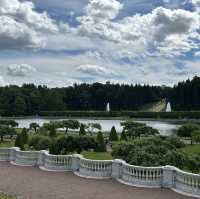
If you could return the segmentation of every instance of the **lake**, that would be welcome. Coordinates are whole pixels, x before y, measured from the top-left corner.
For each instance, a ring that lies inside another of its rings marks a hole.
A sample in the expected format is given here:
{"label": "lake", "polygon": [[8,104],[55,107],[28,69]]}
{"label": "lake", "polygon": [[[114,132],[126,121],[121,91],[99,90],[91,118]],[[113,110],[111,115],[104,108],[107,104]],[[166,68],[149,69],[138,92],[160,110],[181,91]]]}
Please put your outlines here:
{"label": "lake", "polygon": [[[174,130],[175,130],[181,125],[173,123],[164,121],[149,121],[137,120],[137,122],[143,122],[159,131],[161,135],[169,135],[173,134]],[[116,128],[117,132],[121,132],[122,131],[122,127],[120,126],[120,122],[124,121],[123,120],[113,119],[94,119],[80,118],[82,119],[76,118],[79,122],[84,123],[100,123],[102,127],[102,131],[106,131],[109,132],[113,125]],[[44,124],[42,123],[47,123],[51,121],[57,121],[67,119],[65,118],[61,118],[57,119],[57,118],[52,119],[42,118],[25,118],[21,119],[14,119],[19,123],[19,127],[22,128],[29,128],[29,124],[35,122],[39,124],[41,126]]]}

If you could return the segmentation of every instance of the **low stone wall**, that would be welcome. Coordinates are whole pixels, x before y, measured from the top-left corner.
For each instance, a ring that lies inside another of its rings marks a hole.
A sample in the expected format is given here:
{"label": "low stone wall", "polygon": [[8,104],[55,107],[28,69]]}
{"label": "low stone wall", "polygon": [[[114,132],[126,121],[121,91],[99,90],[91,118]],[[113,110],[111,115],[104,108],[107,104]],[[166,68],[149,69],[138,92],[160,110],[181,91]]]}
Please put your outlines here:
{"label": "low stone wall", "polygon": [[125,161],[116,159],[117,160],[100,161],[102,160],[91,160],[83,158],[82,156],[77,154],[71,155],[51,155],[46,151],[22,151],[16,147],[11,148],[0,148],[0,161],[7,161],[14,165],[25,166],[37,166],[44,170],[59,172],[69,171],[73,172],[77,175],[82,177],[99,179],[110,178],[114,179],[122,183],[127,185],[139,187],[162,188],[168,188],[185,195],[191,196],[195,197],[200,198],[200,175],[191,173],[185,172],[176,168],[172,166],[154,167],[145,167],[129,165]]}

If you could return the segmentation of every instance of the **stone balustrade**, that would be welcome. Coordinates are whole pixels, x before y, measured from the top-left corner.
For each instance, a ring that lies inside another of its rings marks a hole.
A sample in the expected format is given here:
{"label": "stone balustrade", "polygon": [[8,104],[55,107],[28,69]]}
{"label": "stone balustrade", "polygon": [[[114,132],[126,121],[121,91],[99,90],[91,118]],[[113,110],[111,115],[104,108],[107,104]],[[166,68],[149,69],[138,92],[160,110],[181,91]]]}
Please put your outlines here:
{"label": "stone balustrade", "polygon": [[12,163],[16,165],[27,166],[37,166],[38,160],[38,159],[40,152],[38,151],[22,151],[18,149],[17,149],[15,153],[15,160],[12,161]]}
{"label": "stone balustrade", "polygon": [[162,167],[147,167],[133,166],[126,163],[123,165],[122,172],[122,176],[120,181],[123,183],[140,187],[161,187],[162,183]]}
{"label": "stone balustrade", "polygon": [[40,168],[46,169],[44,170],[57,171],[71,171],[72,161],[72,156],[70,155],[51,155],[47,153],[45,153],[44,161],[44,165]]}
{"label": "stone balustrade", "polygon": [[168,188],[173,190],[182,194],[200,198],[200,175],[196,174],[188,173],[171,166],[155,167],[145,167],[129,165],[125,161],[121,160],[110,160],[106,161],[100,160],[91,160],[83,158],[82,156],[77,154],[73,155],[51,155],[46,151],[22,151],[16,147],[11,148],[0,148],[0,161],[8,161],[15,165],[26,166],[37,166],[43,169],[50,171],[73,171],[76,175],[87,178],[97,178],[95,179],[111,178],[116,180],[124,184],[141,187],[162,188]]}
{"label": "stone balustrade", "polygon": [[0,161],[9,161],[10,159],[10,149],[8,148],[0,148]]}
{"label": "stone balustrade", "polygon": [[92,160],[86,159],[82,157],[80,160],[80,166],[78,172],[76,172],[78,175],[91,178],[111,178],[112,170],[112,161],[107,160],[109,161],[103,160],[105,161],[96,160]]}
{"label": "stone balustrade", "polygon": [[191,196],[195,195],[200,197],[200,175],[196,174],[189,173],[182,171],[178,169],[176,169],[174,177],[174,184],[173,189],[178,192],[180,193],[187,194]]}

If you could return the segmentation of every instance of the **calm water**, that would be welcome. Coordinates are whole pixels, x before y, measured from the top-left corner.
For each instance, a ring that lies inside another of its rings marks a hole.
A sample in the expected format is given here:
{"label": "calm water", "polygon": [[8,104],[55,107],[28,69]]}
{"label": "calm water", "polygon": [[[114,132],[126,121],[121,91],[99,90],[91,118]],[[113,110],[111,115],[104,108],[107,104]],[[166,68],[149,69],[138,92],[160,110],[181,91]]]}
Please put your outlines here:
{"label": "calm water", "polygon": [[[176,130],[180,125],[168,122],[158,121],[141,121],[143,120],[137,122],[143,122],[152,127],[158,130],[159,130],[160,134],[163,135],[169,135],[173,134],[174,130]],[[94,119],[76,119],[78,120],[82,123],[92,123],[90,122],[100,123],[103,131],[110,131],[113,125],[119,133],[120,132],[122,131],[122,127],[120,126],[120,122],[122,122],[122,120],[110,120],[102,119],[98,120]],[[30,119],[27,118],[23,119],[17,119],[15,120],[19,123],[19,127],[22,128],[28,128],[30,123],[36,122],[37,123],[41,126],[44,124],[42,123],[46,123],[50,121],[54,121],[63,120],[63,119],[52,119],[36,118],[32,118]],[[63,118],[65,119],[67,118]]]}

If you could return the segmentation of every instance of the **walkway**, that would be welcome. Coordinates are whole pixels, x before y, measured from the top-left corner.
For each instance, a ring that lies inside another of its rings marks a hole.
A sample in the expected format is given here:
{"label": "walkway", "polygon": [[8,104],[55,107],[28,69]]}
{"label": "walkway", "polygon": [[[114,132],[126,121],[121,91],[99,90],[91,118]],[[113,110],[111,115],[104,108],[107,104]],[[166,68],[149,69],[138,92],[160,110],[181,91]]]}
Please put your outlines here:
{"label": "walkway", "polygon": [[8,163],[0,163],[0,191],[2,191],[14,195],[22,196],[22,198],[31,199],[189,199],[191,198],[177,194],[172,191],[164,189],[147,189],[130,187],[111,180],[94,180],[84,179],[76,176],[71,173],[58,173],[48,172],[42,171],[37,168],[29,167],[20,167],[11,165]]}

